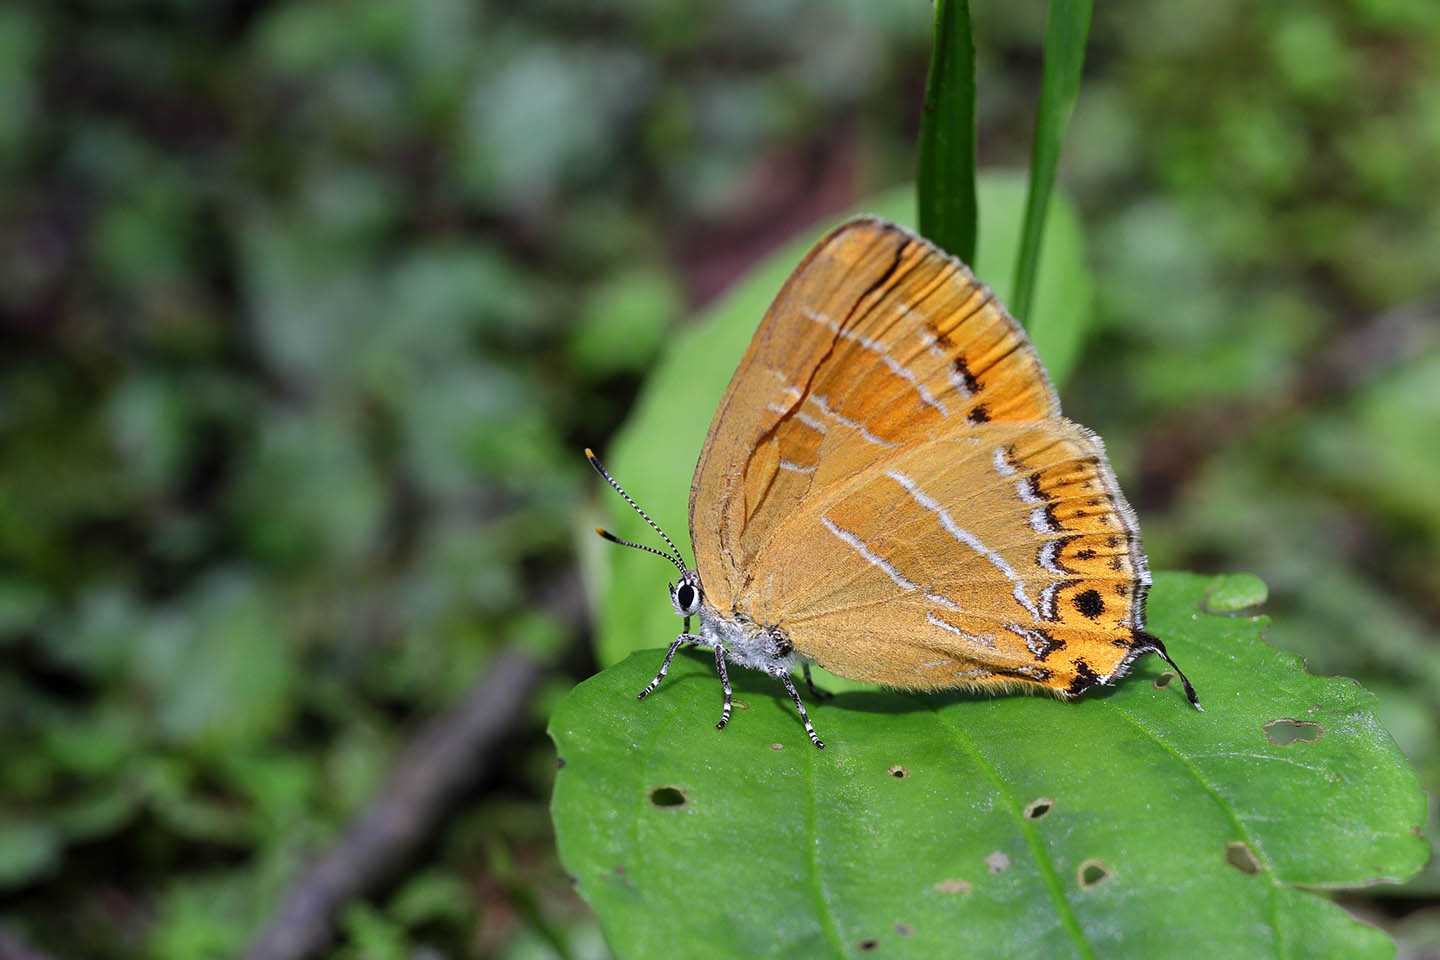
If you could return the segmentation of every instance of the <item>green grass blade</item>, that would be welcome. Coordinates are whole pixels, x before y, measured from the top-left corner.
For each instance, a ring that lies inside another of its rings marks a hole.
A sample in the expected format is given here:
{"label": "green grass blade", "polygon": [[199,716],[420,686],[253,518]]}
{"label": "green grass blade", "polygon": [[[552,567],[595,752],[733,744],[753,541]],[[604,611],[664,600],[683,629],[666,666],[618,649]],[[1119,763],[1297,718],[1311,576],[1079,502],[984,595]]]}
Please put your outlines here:
{"label": "green grass blade", "polygon": [[1092,0],[1051,0],[1047,16],[1041,96],[1037,111],[1026,212],[1016,267],[1013,299],[1010,305],[1014,315],[1024,323],[1029,320],[1047,209],[1065,131],[1078,94],[1092,7]]}
{"label": "green grass blade", "polygon": [[922,114],[917,177],[919,232],[944,249],[968,263],[973,263],[977,235],[975,93],[974,49],[968,0],[935,0],[935,37]]}

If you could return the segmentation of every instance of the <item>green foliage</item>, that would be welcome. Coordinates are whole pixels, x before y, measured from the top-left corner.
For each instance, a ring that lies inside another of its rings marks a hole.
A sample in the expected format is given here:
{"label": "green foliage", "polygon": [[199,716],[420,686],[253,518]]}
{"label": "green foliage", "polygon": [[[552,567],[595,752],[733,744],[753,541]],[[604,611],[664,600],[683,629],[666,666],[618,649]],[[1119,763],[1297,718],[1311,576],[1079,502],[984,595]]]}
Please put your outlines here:
{"label": "green foliage", "polygon": [[1050,0],[1045,33],[1041,94],[1036,112],[1024,225],[1015,268],[1013,312],[1023,321],[1029,318],[1049,202],[1065,133],[1079,90],[1092,8],[1092,0]]}
{"label": "green foliage", "polygon": [[1426,844],[1417,835],[1426,804],[1414,774],[1374,716],[1375,698],[1350,680],[1317,678],[1262,639],[1269,619],[1204,613],[1215,594],[1236,589],[1235,578],[1160,575],[1150,601],[1151,625],[1197,685],[1207,711],[1191,710],[1164,664],[1150,657],[1117,687],[1067,704],[1043,697],[995,698],[871,692],[844,693],[811,710],[828,748],[811,748],[780,685],[748,670],[733,676],[740,708],[725,731],[714,730],[720,695],[708,657],[682,656],[655,694],[641,704],[634,697],[658,668],[661,650],[637,654],[579,686],[552,718],[551,733],[564,763],[552,802],[561,856],[621,958],[656,956],[683,942],[693,956],[854,956],[878,946],[890,956],[937,956],[963,941],[976,955],[1151,957],[1203,942],[1206,955],[1384,957],[1394,950],[1387,938],[1311,892],[1404,880],[1426,861]]}
{"label": "green foliage", "polygon": [[[646,383],[633,414],[609,450],[598,451],[610,471],[683,549],[687,536],[688,500],[691,474],[719,398],[767,307],[800,257],[823,231],[817,227],[811,234],[784,247],[746,276],[699,324],[675,336]],[[664,564],[647,554],[601,546],[581,553],[592,596],[602,599],[594,613],[599,623],[598,652],[602,664],[613,664],[635,650],[648,648],[673,636],[680,626],[664,594]],[[1052,372],[1062,376],[1074,361],[1088,321],[1091,282],[1084,263],[1082,239],[1076,216],[1058,196],[1045,242],[1046,267],[1037,290],[1033,340]],[[999,277],[992,287],[1003,302],[1008,292],[1004,279],[1018,233],[1024,201],[1023,179],[1015,175],[988,173],[979,180],[980,209],[986,224],[974,266],[981,279]],[[607,488],[601,493],[606,526],[624,537],[649,543],[653,533]],[[913,193],[902,187],[857,208],[905,223],[912,221]],[[594,538],[587,528],[580,536]]]}
{"label": "green foliage", "polygon": [[935,7],[935,30],[920,130],[917,173],[917,200],[919,232],[943,249],[968,263],[973,261],[976,247],[978,208],[976,192],[976,114],[975,53],[968,0],[937,0]]}

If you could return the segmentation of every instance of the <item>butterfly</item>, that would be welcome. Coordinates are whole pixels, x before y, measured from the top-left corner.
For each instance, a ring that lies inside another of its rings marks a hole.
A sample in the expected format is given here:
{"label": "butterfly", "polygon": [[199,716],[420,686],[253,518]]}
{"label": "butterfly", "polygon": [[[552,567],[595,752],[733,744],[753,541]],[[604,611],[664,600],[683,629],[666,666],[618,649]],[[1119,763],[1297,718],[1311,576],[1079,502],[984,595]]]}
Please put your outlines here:
{"label": "butterfly", "polygon": [[1056,391],[1024,330],[964,264],[898,224],[862,217],[829,232],[799,263],[771,304],[719,403],[695,470],[690,497],[690,528],[697,566],[687,568],[676,545],[586,449],[591,464],[664,540],[668,552],[596,530],[612,542],[662,555],[681,571],[669,601],[685,622],[641,700],[659,687],[680,645],[712,648],[724,696],[719,728],[727,726],[733,705],[727,663],[759,670],[782,682],[816,748],[824,748],[790,675],[799,666],[812,693],[811,663],[846,678],[902,689],[1001,692],[1041,689],[1066,700],[1120,679],[1143,654],[1155,652],[1178,673],[1190,703],[1199,708],[1196,692],[1158,638],[1145,631],[1145,601],[1151,579],[1136,516],[1121,492],[1099,436],[1062,416]]}

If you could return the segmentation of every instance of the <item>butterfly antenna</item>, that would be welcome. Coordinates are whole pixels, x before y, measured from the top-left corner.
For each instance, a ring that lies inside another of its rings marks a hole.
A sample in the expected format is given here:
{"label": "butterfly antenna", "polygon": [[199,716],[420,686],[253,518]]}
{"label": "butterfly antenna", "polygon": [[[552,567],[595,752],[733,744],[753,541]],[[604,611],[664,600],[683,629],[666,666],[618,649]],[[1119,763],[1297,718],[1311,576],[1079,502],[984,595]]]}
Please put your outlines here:
{"label": "butterfly antenna", "polygon": [[678,567],[682,573],[688,572],[680,556],[680,551],[659,526],[623,489],[604,467],[590,448],[585,448],[585,455],[592,466],[659,535],[667,543],[674,555],[666,553],[654,548],[624,540],[599,527],[595,531],[604,538],[615,543],[644,550],[666,558]]}

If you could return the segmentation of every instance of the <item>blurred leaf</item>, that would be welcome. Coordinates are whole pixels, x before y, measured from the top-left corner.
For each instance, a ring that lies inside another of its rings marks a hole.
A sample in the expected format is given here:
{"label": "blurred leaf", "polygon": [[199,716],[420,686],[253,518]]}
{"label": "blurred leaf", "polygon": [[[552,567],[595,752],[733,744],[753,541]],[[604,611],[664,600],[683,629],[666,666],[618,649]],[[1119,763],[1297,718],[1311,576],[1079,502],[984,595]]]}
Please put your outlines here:
{"label": "blurred leaf", "polygon": [[0,103],[6,104],[6,109],[0,112],[0,170],[4,169],[23,156],[21,149],[31,130],[31,125],[35,117],[40,84],[37,70],[44,50],[43,33],[34,14],[22,7],[9,7],[0,12]]}
{"label": "blurred leaf", "polygon": [[1206,611],[1213,613],[1234,613],[1257,607],[1265,603],[1268,597],[1268,590],[1264,581],[1252,574],[1244,573],[1217,575],[1203,601]]}
{"label": "blurred leaf", "polygon": [[246,871],[218,871],[213,873],[180,875],[169,883],[160,902],[156,921],[148,932],[146,955],[161,960],[211,960],[239,955],[253,926],[259,920],[256,876]]}
{"label": "blurred leaf", "polygon": [[351,949],[343,952],[360,960],[406,960],[409,953],[403,928],[364,901],[354,901],[345,906],[341,914],[341,925],[351,942]]}
{"label": "blurred leaf", "polygon": [[571,360],[582,374],[596,378],[634,370],[648,363],[658,350],[669,327],[683,310],[683,295],[674,278],[666,272],[651,268],[638,268],[614,277],[596,289],[582,306],[567,347]]}
{"label": "blurred leaf", "polygon": [[61,839],[56,828],[42,820],[16,817],[0,811],[0,891],[22,886],[48,873],[58,864],[61,850]]}
{"label": "blurred leaf", "polygon": [[1357,499],[1391,513],[1406,524],[1420,526],[1431,543],[1440,543],[1440,500],[1433,495],[1432,479],[1440,469],[1440,350],[1406,358],[1401,365],[1358,392],[1339,413],[1313,415],[1302,427],[1302,452],[1314,472],[1343,486]]}
{"label": "blurred leaf", "polygon": [[968,264],[975,259],[978,211],[976,184],[975,54],[968,0],[936,0],[934,7],[934,37],[921,121],[917,175],[919,233]]}
{"label": "blurred leaf", "polygon": [[93,793],[76,800],[70,801],[54,811],[53,825],[65,834],[69,842],[84,842],[112,835],[133,819],[140,811],[142,797],[139,788],[127,778],[101,784]]}
{"label": "blurred leaf", "polygon": [[[552,719],[551,733],[562,761],[552,806],[561,856],[620,957],[651,956],[681,942],[696,956],[849,956],[878,947],[915,955],[943,955],[959,941],[986,955],[1150,957],[1202,942],[1209,955],[1391,956],[1389,939],[1310,891],[1398,881],[1415,873],[1429,854],[1418,832],[1426,802],[1413,773],[1374,716],[1375,698],[1352,682],[1306,675],[1297,659],[1262,642],[1268,618],[1208,616],[1199,611],[1211,579],[1164,573],[1151,593],[1151,626],[1194,680],[1208,712],[1192,711],[1158,659],[1149,658],[1121,685],[1069,704],[1041,697],[972,698],[963,696],[864,692],[843,694],[812,711],[828,748],[813,750],[779,684],[755,672],[735,671],[742,707],[724,732],[713,729],[720,696],[707,657],[683,655],[657,693],[641,704],[633,696],[652,677],[662,651],[640,654],[580,685]],[[724,910],[693,910],[695,889],[726,889]],[[1158,889],[1186,890],[1184,910],[1153,892]],[[785,883],[736,884],[735,877],[788,877]]]}
{"label": "blurred leaf", "polygon": [[0,575],[0,647],[10,641],[20,632],[32,628],[45,611],[49,601],[44,590],[20,580]]}
{"label": "blurred leaf", "polygon": [[327,407],[301,415],[278,410],[264,421],[235,478],[229,506],[247,542],[260,558],[277,568],[347,568],[359,562],[376,545],[387,505],[385,489],[364,448],[364,437],[347,410]]}
{"label": "blurred leaf", "polygon": [[470,923],[477,908],[474,898],[464,882],[457,875],[432,869],[420,872],[410,877],[391,899],[387,911],[395,920],[407,927],[412,927],[438,920],[446,920],[459,924]]}
{"label": "blurred leaf", "polygon": [[[649,377],[632,414],[608,451],[599,451],[609,470],[678,543],[684,544],[691,474],[716,406],[763,313],[801,256],[826,228],[824,224],[767,258],[732,288],[701,322],[672,336],[659,363]],[[638,551],[609,548],[581,552],[588,586],[610,585],[600,605],[597,656],[602,665],[614,664],[630,652],[670,640],[680,626],[665,595],[662,562]],[[1089,311],[1090,282],[1083,263],[1078,222],[1066,206],[1056,202],[1046,242],[1046,264],[1037,293],[1036,316],[1054,315],[1081,319],[1036,327],[1052,338],[1035,342],[1053,371],[1066,369],[1078,352]],[[1010,262],[1024,202],[1024,181],[1013,174],[987,174],[979,180],[981,208],[986,226],[974,264],[979,278],[1002,277],[992,288],[1004,302],[1006,267]],[[620,499],[608,495],[601,490],[605,525],[623,537],[648,542],[653,535]],[[874,198],[859,209],[903,223],[912,222],[913,197],[903,187]],[[588,526],[581,536],[594,537]]]}
{"label": "blurred leaf", "polygon": [[1092,6],[1091,0],[1050,0],[1045,33],[1041,96],[1037,109],[1025,217],[1016,264],[1012,313],[1028,326],[1030,319],[1048,208],[1064,136],[1079,90]]}
{"label": "blurred leaf", "polygon": [[134,638],[136,679],[155,708],[154,720],[162,737],[177,744],[219,749],[260,739],[286,724],[295,705],[294,690],[299,678],[288,631],[268,596],[237,574],[216,574],[202,584],[186,604],[175,605],[159,614],[145,632]]}

